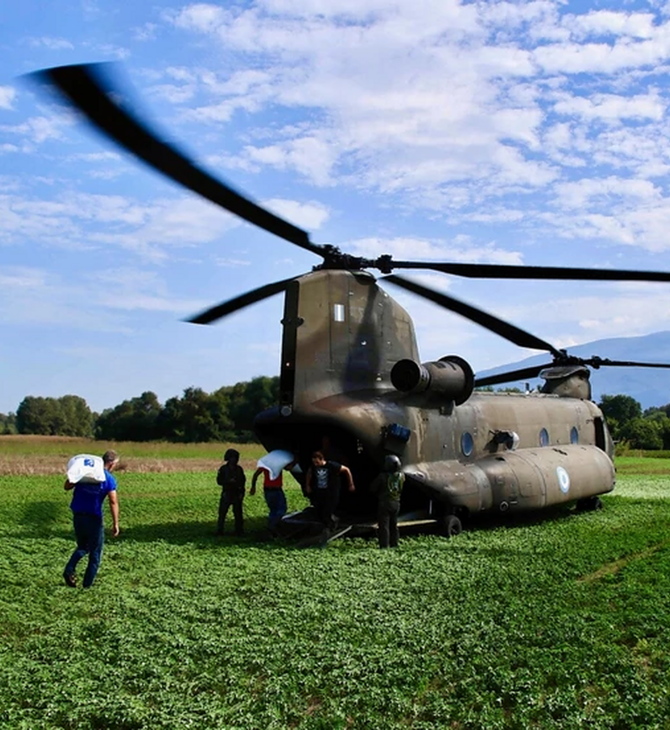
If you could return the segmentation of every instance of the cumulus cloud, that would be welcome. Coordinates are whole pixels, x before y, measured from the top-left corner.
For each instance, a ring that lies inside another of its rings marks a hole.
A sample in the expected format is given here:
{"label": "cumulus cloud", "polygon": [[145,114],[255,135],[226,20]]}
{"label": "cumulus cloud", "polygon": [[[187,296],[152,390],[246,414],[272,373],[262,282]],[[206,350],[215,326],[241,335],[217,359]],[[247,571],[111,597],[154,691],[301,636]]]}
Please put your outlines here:
{"label": "cumulus cloud", "polygon": [[329,209],[325,206],[317,202],[305,203],[301,203],[291,200],[275,198],[263,201],[263,206],[296,225],[302,226],[309,230],[318,230],[328,219],[330,215]]}

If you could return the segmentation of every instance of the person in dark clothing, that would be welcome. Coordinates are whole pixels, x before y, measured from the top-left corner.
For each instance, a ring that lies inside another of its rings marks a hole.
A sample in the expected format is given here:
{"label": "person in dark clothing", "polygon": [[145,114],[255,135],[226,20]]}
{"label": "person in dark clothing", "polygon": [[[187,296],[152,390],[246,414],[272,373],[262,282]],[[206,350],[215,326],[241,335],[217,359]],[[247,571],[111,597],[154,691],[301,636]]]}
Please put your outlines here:
{"label": "person in dark clothing", "polygon": [[319,520],[323,524],[326,531],[332,530],[335,525],[334,515],[339,499],[340,480],[342,474],[347,478],[349,491],[354,493],[355,489],[352,473],[349,468],[336,462],[326,460],[322,451],[315,451],[312,455],[312,464],[306,474],[306,494],[314,497],[313,501]]}
{"label": "person in dark clothing", "polygon": [[236,449],[228,449],[224,455],[224,461],[217,473],[217,483],[222,489],[219,505],[217,535],[224,535],[224,525],[228,510],[232,505],[235,524],[235,536],[243,536],[243,513],[242,509],[246,478],[244,471],[238,462],[240,455]]}
{"label": "person in dark clothing", "polygon": [[375,478],[371,484],[370,491],[378,495],[378,539],[380,548],[397,547],[399,542],[398,518],[400,506],[400,498],[405,479],[405,475],[400,471],[401,467],[400,459],[394,455],[386,456],[384,471]]}

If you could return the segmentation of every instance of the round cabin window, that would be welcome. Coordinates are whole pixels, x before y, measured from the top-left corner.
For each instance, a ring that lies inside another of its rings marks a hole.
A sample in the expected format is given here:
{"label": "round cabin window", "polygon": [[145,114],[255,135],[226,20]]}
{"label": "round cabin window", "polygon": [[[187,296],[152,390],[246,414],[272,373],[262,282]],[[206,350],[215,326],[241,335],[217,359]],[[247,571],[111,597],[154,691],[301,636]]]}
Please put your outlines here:
{"label": "round cabin window", "polygon": [[461,448],[462,452],[465,456],[469,456],[472,454],[474,446],[474,440],[472,435],[468,432],[463,432],[461,438]]}

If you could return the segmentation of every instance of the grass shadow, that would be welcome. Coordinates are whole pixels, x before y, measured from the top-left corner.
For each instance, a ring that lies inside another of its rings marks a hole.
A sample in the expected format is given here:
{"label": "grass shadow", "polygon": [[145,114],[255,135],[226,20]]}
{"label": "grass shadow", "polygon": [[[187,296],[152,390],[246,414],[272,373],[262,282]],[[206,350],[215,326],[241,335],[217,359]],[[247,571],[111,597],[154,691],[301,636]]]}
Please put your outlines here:
{"label": "grass shadow", "polygon": [[18,532],[18,536],[33,538],[58,537],[70,538],[72,529],[63,530],[63,507],[60,503],[48,500],[29,502],[23,508],[20,516],[17,521],[17,525],[21,528]]}
{"label": "grass shadow", "polygon": [[125,542],[157,542],[161,541],[179,545],[194,545],[199,548],[206,549],[217,549],[223,546],[237,545],[242,546],[270,545],[274,544],[267,529],[267,522],[265,518],[245,518],[244,525],[244,535],[239,537],[233,534],[233,521],[228,521],[226,525],[227,529],[223,536],[216,535],[216,523],[212,520],[197,520],[163,523],[154,523],[143,525],[135,525],[122,530],[120,537]]}

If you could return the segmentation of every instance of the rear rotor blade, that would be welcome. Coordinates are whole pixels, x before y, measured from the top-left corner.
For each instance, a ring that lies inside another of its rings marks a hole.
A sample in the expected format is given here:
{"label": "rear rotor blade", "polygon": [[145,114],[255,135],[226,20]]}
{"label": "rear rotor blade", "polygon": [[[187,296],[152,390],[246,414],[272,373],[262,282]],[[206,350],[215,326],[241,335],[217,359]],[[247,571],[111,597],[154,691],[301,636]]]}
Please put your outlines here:
{"label": "rear rotor blade", "polygon": [[210,324],[215,321],[257,302],[281,292],[285,291],[290,282],[294,281],[295,277],[287,279],[263,286],[227,301],[221,303],[198,314],[186,321],[197,324]]}
{"label": "rear rotor blade", "polygon": [[538,377],[542,370],[563,365],[580,365],[589,366],[597,369],[601,367],[645,367],[670,369],[670,364],[660,363],[647,363],[628,361],[616,361],[598,357],[594,357],[586,359],[568,355],[564,355],[553,362],[524,368],[475,379],[475,387],[482,387]]}
{"label": "rear rotor blade", "polygon": [[624,361],[610,360],[606,358],[601,358],[596,356],[592,358],[583,360],[583,364],[588,365],[596,369],[603,367],[633,367],[656,368],[661,368],[666,369],[670,368],[670,364],[660,363],[647,363],[631,361]]}
{"label": "rear rotor blade", "polygon": [[557,358],[562,357],[563,353],[545,341],[515,326],[481,310],[447,295],[428,288],[415,282],[390,274],[383,279],[425,298],[449,310],[457,313],[495,333],[515,344],[522,347],[549,351]]}
{"label": "rear rotor blade", "polygon": [[54,84],[65,98],[85,115],[94,126],[117,144],[172,180],[249,222],[298,246],[318,255],[322,255],[321,247],[312,243],[306,232],[256,204],[200,168],[175,147],[159,140],[155,133],[146,125],[120,106],[114,99],[122,98],[123,92],[113,83],[107,64],[89,64],[58,67],[38,72],[32,75],[40,82]]}
{"label": "rear rotor blade", "polygon": [[551,280],[636,281],[649,281],[670,282],[670,273],[632,270],[598,270],[579,268],[559,267],[453,263],[430,262],[392,261],[385,262],[388,268],[432,270],[459,276],[473,278],[507,279]]}

